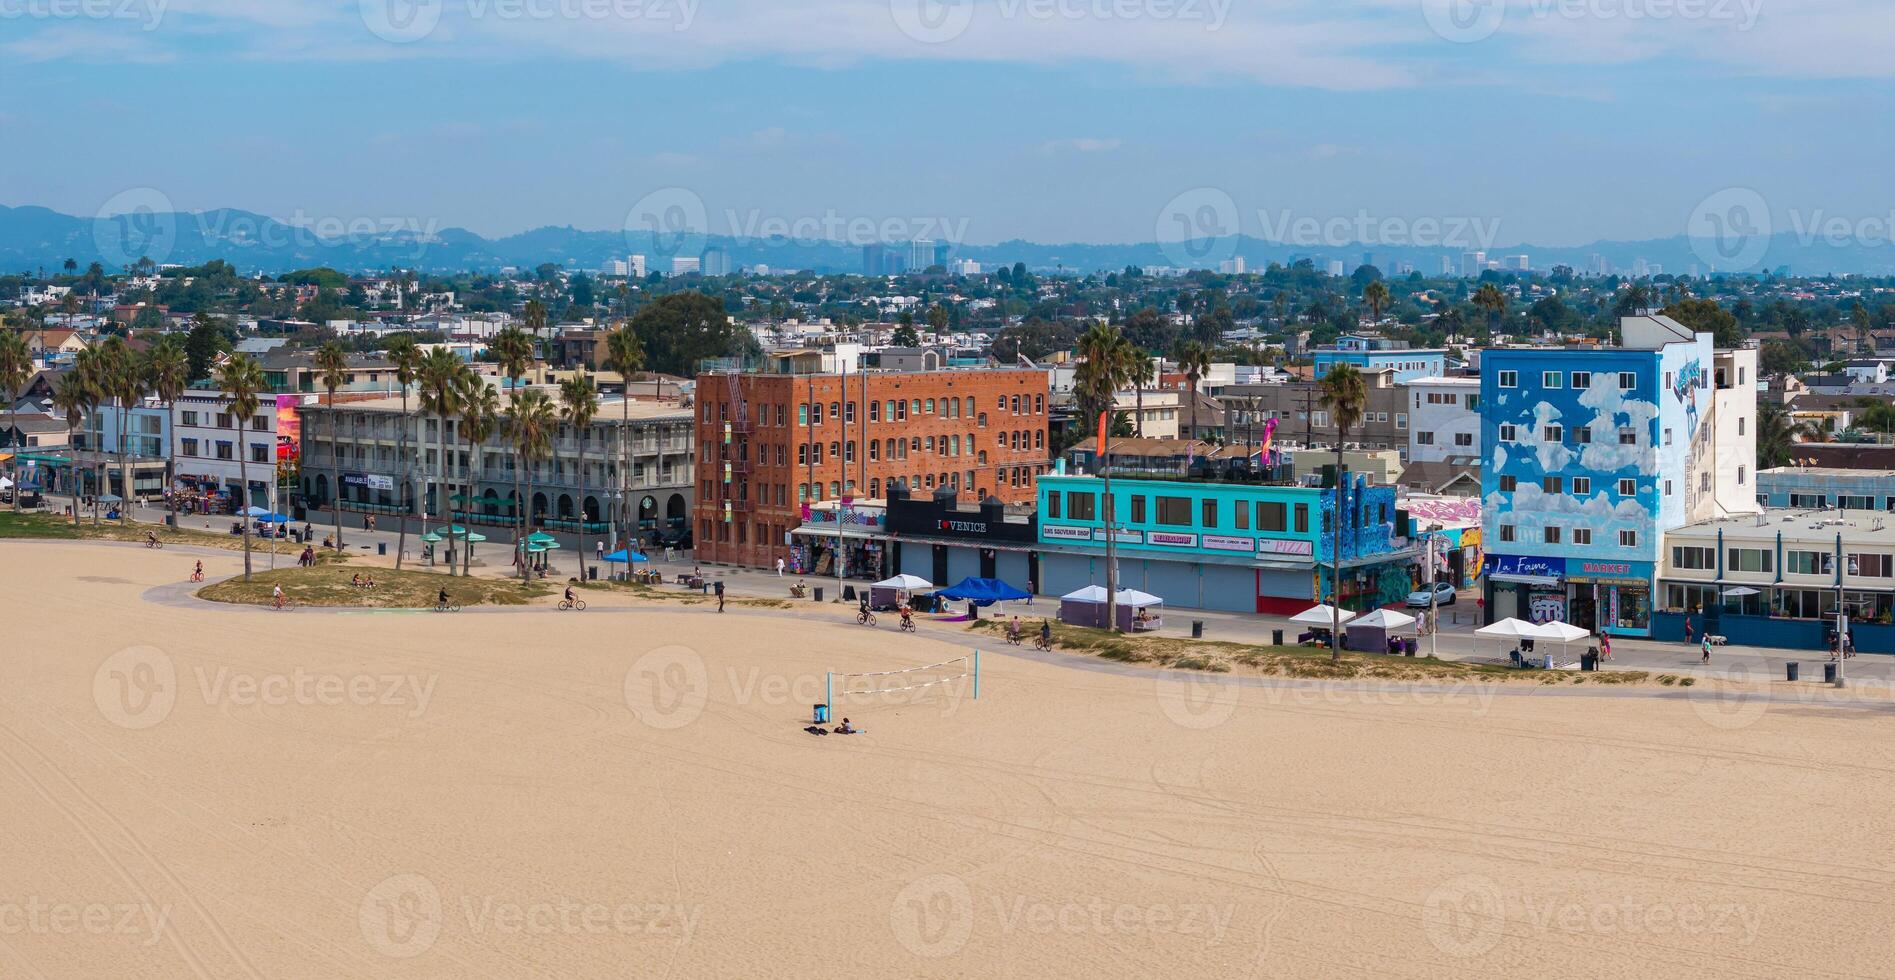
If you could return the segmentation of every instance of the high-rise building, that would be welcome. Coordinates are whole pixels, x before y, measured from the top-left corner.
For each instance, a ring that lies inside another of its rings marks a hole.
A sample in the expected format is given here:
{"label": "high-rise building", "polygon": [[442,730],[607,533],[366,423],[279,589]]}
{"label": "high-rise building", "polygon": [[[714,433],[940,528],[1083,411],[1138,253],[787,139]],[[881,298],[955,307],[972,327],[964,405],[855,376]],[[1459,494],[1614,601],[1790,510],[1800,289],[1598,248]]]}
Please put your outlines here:
{"label": "high-rise building", "polygon": [[647,277],[647,264],[646,257],[642,254],[635,254],[630,256],[628,262],[631,276],[641,279]]}
{"label": "high-rise building", "polygon": [[937,263],[936,244],[933,240],[917,240],[910,243],[908,263],[910,270],[918,272],[924,271]]}
{"label": "high-rise building", "polygon": [[1504,261],[1504,266],[1507,270],[1522,272],[1530,271],[1530,257],[1526,254],[1508,255]]}
{"label": "high-rise building", "polygon": [[672,262],[672,269],[671,274],[676,277],[699,272],[701,265],[700,259],[696,257],[673,257]]}
{"label": "high-rise building", "polygon": [[1246,271],[1246,260],[1241,256],[1237,256],[1220,263],[1219,272],[1226,275],[1243,275]]}
{"label": "high-rise building", "polygon": [[1454,261],[1452,257],[1448,255],[1442,255],[1440,258],[1440,274],[1444,276],[1452,275],[1454,271]]}
{"label": "high-rise building", "polygon": [[1649,636],[1656,578],[1666,533],[1691,522],[1758,511],[1755,487],[1757,350],[1715,350],[1711,338],[1665,316],[1642,315],[1621,318],[1622,346],[1614,349],[1539,347],[1484,350],[1481,365],[1483,544],[1487,554],[1487,619],[1557,620],[1618,635]]}
{"label": "high-rise building", "polygon": [[[845,374],[704,374],[697,379],[698,520],[694,541],[700,560],[766,567],[785,554],[795,531],[804,523],[803,505],[849,498],[882,499],[891,482],[904,481],[917,495],[945,490],[978,500],[992,496],[1010,504],[1033,500],[1035,478],[1050,469],[1048,418],[1050,394],[1047,373],[1035,370],[931,371],[868,371]],[[864,527],[856,544],[872,563],[876,529]],[[863,569],[861,553],[850,555],[849,568]]]}
{"label": "high-rise building", "polygon": [[1486,252],[1477,250],[1470,250],[1462,252],[1461,259],[1460,275],[1465,278],[1476,278],[1489,267]]}
{"label": "high-rise building", "polygon": [[720,246],[709,246],[701,253],[700,262],[700,271],[707,276],[726,276],[732,274],[732,263],[728,252]]}
{"label": "high-rise building", "polygon": [[1337,259],[1327,261],[1327,271],[1330,276],[1337,277],[1342,277],[1345,273],[1345,264],[1343,260]]}
{"label": "high-rise building", "polygon": [[982,274],[982,264],[976,261],[963,259],[952,262],[949,267],[953,274],[961,276],[977,276]]}
{"label": "high-rise building", "polygon": [[862,275],[873,277],[885,275],[885,269],[887,258],[887,247],[880,243],[870,243],[863,246],[862,252],[863,258]]}

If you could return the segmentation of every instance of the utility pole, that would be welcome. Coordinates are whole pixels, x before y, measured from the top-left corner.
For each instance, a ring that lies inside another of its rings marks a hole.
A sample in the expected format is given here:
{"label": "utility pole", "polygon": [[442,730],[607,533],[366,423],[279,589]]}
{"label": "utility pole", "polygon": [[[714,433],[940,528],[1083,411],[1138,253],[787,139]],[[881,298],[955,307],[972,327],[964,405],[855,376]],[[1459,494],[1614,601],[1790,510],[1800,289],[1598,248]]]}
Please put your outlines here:
{"label": "utility pole", "polygon": [[1108,616],[1107,631],[1114,634],[1118,631],[1116,613],[1117,572],[1116,563],[1116,513],[1111,489],[1110,440],[1112,415],[1109,411],[1103,419],[1102,445],[1105,449],[1102,466],[1104,482],[1103,500],[1106,534],[1106,588],[1107,594],[1106,605]]}

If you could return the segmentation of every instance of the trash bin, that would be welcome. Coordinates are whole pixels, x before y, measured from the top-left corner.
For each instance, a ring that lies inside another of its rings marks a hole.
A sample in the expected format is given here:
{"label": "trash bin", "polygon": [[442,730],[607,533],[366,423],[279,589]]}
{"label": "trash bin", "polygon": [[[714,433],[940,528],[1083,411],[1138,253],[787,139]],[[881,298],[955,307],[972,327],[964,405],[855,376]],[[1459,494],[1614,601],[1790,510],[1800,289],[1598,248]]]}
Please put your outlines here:
{"label": "trash bin", "polygon": [[597,580],[599,571],[598,566],[588,566],[587,573],[588,580],[595,581]]}
{"label": "trash bin", "polygon": [[1284,632],[1280,629],[1276,629],[1272,631],[1272,642],[1274,646],[1280,647],[1284,645]]}
{"label": "trash bin", "polygon": [[1201,639],[1203,635],[1203,621],[1197,620],[1192,620],[1191,636],[1195,639]]}
{"label": "trash bin", "polygon": [[845,585],[843,589],[843,601],[851,603],[857,601],[856,588],[852,585]]}
{"label": "trash bin", "polygon": [[830,706],[826,704],[815,704],[813,707],[813,724],[824,724],[829,722],[830,718]]}
{"label": "trash bin", "polygon": [[1582,654],[1581,661],[1581,668],[1582,672],[1594,672],[1597,668],[1597,654],[1590,652]]}
{"label": "trash bin", "polygon": [[165,521],[165,525],[175,528],[178,526],[177,515],[169,513],[166,514]]}
{"label": "trash bin", "polygon": [[1832,685],[1836,682],[1838,671],[1838,665],[1833,662],[1824,664],[1824,682]]}
{"label": "trash bin", "polygon": [[1791,661],[1786,663],[1786,681],[1795,682],[1800,679],[1800,662]]}
{"label": "trash bin", "polygon": [[387,553],[387,546],[386,542],[377,542],[377,552],[378,556],[385,556]]}
{"label": "trash bin", "polygon": [[824,587],[818,586],[811,589],[812,593],[813,601],[819,603],[823,601],[824,595]]}

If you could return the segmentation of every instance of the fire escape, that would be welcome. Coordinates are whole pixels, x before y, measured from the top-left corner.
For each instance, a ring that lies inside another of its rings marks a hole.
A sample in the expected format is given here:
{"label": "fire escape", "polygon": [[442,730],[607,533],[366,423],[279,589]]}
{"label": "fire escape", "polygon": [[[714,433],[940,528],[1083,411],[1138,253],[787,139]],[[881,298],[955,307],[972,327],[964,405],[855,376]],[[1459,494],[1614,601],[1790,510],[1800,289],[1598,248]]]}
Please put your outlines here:
{"label": "fire escape", "polygon": [[721,479],[723,503],[722,519],[726,525],[748,516],[753,506],[750,489],[753,422],[743,387],[741,374],[734,370],[726,374],[728,388],[727,417],[722,420],[722,443],[720,450]]}

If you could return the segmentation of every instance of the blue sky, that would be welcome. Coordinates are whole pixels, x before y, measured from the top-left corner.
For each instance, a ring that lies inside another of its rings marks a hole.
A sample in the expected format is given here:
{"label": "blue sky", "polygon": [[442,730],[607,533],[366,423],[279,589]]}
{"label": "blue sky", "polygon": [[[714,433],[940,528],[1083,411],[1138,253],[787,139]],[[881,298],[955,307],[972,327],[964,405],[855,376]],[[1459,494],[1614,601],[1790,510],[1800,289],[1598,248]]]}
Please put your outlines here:
{"label": "blue sky", "polygon": [[1894,5],[1882,0],[801,0],[422,0],[192,0],[0,0],[0,201],[90,215],[131,188],[152,188],[181,210],[233,206],[289,220],[364,219],[505,234],[551,223],[616,229],[647,195],[688,192],[715,233],[779,222],[843,220],[958,229],[966,241],[1149,241],[1179,196],[1208,187],[1232,200],[1243,232],[1262,233],[1260,217],[1498,220],[1497,244],[1562,244],[1681,235],[1699,202],[1729,187],[1760,192],[1780,229],[1818,213],[1858,221],[1890,216],[1885,161],[1895,157]]}

